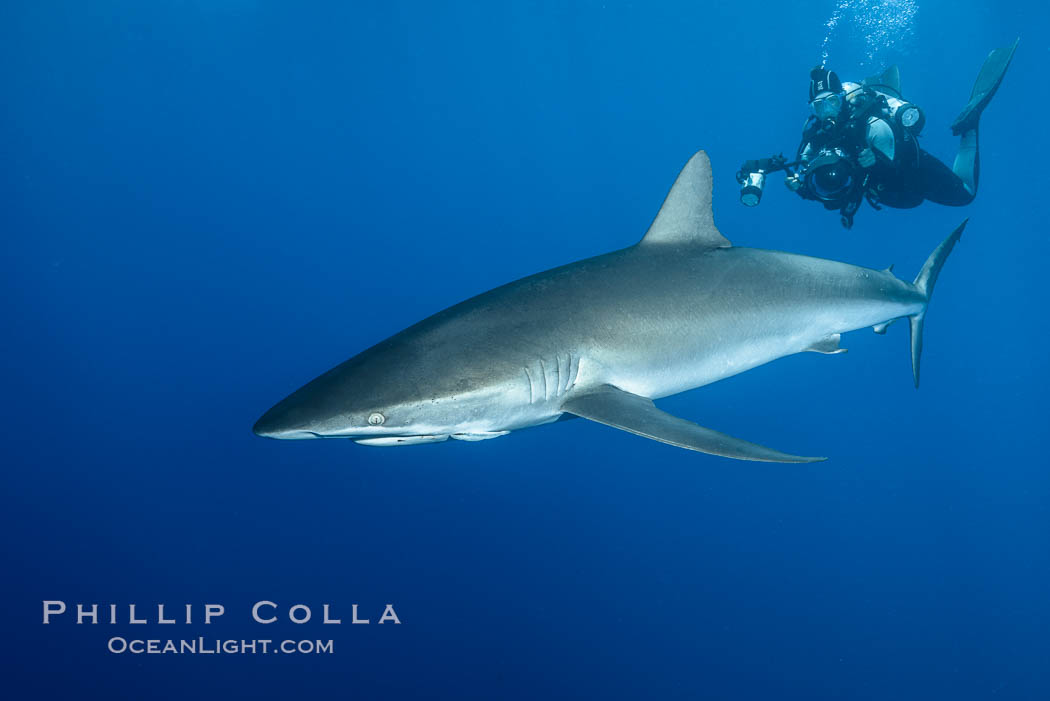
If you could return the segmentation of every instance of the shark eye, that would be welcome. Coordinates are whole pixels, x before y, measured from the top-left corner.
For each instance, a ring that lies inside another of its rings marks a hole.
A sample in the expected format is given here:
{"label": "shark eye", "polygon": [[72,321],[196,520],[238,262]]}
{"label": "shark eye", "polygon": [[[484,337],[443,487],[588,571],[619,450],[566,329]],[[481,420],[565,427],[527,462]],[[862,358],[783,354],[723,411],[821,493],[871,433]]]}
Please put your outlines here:
{"label": "shark eye", "polygon": [[385,416],[380,413],[376,412],[369,415],[368,420],[368,424],[375,426],[382,425],[385,421]]}

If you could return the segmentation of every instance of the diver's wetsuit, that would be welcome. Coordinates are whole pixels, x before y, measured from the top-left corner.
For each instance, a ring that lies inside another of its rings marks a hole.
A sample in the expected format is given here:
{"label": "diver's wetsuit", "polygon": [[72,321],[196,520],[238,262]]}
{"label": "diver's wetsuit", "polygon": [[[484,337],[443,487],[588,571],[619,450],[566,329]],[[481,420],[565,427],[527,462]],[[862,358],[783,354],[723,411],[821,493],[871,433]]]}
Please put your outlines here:
{"label": "diver's wetsuit", "polygon": [[[950,169],[941,161],[919,147],[917,162],[914,166],[895,169],[891,175],[877,174],[874,180],[876,203],[896,208],[911,208],[919,205],[925,200],[948,206],[963,206],[972,202],[976,195],[979,170],[979,162],[976,146],[976,129],[973,133],[974,148],[966,155],[962,148],[955,161],[955,169]],[[881,171],[879,163],[872,170]]]}
{"label": "diver's wetsuit", "polygon": [[[959,153],[952,169],[921,148],[915,136],[887,116],[876,102],[865,106],[849,106],[850,114],[843,125],[822,129],[819,121],[812,118],[807,122],[798,154],[804,168],[824,148],[837,146],[850,156],[856,168],[853,190],[839,199],[824,202],[827,209],[838,209],[850,202],[858,203],[866,194],[876,204],[899,208],[912,208],[928,200],[944,205],[962,206],[970,203],[976,195],[979,170],[976,126],[962,135]],[[865,148],[870,148],[876,159],[874,165],[864,168],[857,165],[857,155]],[[876,92],[854,98],[853,103],[878,100]],[[802,191],[804,197],[813,194]]]}
{"label": "diver's wetsuit", "polygon": [[[801,174],[827,149],[838,149],[853,167],[850,189],[833,198],[823,197],[808,186],[797,191],[804,198],[821,200],[827,209],[841,209],[845,226],[852,224],[852,216],[865,196],[875,206],[885,205],[896,208],[912,208],[926,200],[949,206],[965,206],[976,197],[979,177],[978,126],[980,115],[998,88],[1016,47],[1016,41],[1012,46],[997,49],[989,54],[975,83],[970,101],[952,126],[953,132],[961,137],[959,151],[951,168],[921,148],[915,136],[892,117],[885,100],[901,100],[896,69],[892,68],[878,78],[869,79],[846,94],[845,113],[841,124],[825,124],[813,117],[807,122],[798,154]],[[876,156],[874,164],[862,168],[857,158],[867,148]]]}

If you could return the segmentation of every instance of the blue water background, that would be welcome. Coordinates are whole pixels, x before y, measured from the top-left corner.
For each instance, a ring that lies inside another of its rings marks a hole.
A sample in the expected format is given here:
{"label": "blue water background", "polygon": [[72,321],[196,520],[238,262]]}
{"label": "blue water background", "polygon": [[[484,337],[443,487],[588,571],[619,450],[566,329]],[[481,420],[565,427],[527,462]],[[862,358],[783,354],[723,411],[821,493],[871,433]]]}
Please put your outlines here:
{"label": "blue water background", "polygon": [[[742,208],[732,176],[741,160],[794,149],[806,111],[806,87],[833,3],[273,3],[231,2],[4,3],[0,8],[3,348],[3,649],[7,698],[335,698],[1050,699],[1050,480],[1045,449],[1047,432],[1046,209],[1048,17],[1044,2],[923,2],[907,46],[882,58],[900,63],[905,94],[928,112],[923,147],[950,162],[957,142],[948,131],[988,50],[1023,36],[1012,69],[982,123],[980,195],[971,207],[859,212],[853,231],[772,180],[760,208]],[[514,278],[632,244],[643,234],[682,163],[701,147],[714,162],[716,221],[734,243],[804,253],[914,275],[931,249],[966,216],[972,223],[944,269],[927,318],[922,390],[911,387],[906,327],[845,335],[846,356],[795,355],[660,404],[699,423],[785,451],[830,456],[829,462],[805,466],[741,463],[675,449],[584,421],[558,423],[491,441],[381,450],[341,441],[273,442],[252,436],[251,424],[272,403],[321,372],[430,313]],[[334,656],[116,656],[104,651],[109,636],[335,639]],[[207,626],[41,625],[41,600],[127,605],[224,603],[227,614]],[[256,600],[333,606],[345,625],[252,625],[247,609]],[[868,48],[860,37],[838,37],[828,65],[856,80],[881,66],[858,67]],[[375,625],[384,604],[394,603],[402,625]],[[352,602],[371,614],[371,626],[348,626]]]}

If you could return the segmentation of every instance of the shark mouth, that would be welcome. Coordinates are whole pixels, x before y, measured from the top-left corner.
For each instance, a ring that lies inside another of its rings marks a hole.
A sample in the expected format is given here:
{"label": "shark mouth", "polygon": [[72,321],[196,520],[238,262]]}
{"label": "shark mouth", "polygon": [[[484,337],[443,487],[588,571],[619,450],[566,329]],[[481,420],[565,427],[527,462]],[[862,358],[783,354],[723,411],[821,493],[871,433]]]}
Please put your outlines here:
{"label": "shark mouth", "polygon": [[510,431],[494,431],[492,432],[462,433],[437,435],[397,436],[388,436],[369,438],[354,439],[356,443],[363,445],[383,447],[411,445],[440,442],[450,439],[468,441],[481,441],[505,435]]}
{"label": "shark mouth", "polygon": [[371,438],[354,439],[356,443],[363,445],[386,447],[390,446],[413,445],[417,444],[441,442],[447,440],[450,436],[447,434],[443,435],[396,436],[387,436]]}

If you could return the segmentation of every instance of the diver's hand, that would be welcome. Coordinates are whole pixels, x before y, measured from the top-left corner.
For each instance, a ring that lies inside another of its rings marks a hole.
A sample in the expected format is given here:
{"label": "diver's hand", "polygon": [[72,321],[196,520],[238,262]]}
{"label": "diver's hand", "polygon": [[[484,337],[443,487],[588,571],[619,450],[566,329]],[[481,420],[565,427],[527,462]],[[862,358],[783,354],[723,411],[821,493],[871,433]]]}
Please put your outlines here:
{"label": "diver's hand", "polygon": [[866,148],[858,154],[858,163],[863,168],[869,168],[875,165],[876,159],[874,152],[871,148]]}
{"label": "diver's hand", "polygon": [[801,178],[796,174],[785,177],[785,183],[786,187],[791,191],[797,193],[800,189],[802,185]]}

